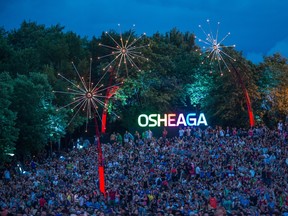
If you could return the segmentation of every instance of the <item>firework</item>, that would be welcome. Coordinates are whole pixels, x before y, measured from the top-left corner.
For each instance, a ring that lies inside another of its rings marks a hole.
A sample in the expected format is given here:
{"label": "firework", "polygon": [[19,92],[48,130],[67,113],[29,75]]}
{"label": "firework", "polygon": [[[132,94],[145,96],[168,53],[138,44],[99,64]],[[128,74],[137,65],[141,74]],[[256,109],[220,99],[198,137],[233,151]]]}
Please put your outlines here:
{"label": "firework", "polygon": [[218,40],[218,37],[220,22],[218,22],[217,30],[215,36],[212,32],[210,26],[210,22],[208,19],[207,21],[209,28],[210,33],[206,33],[206,32],[202,27],[200,24],[199,27],[203,32],[205,34],[206,38],[205,40],[199,39],[199,42],[202,42],[208,46],[206,48],[204,45],[203,49],[204,49],[208,59],[210,59],[210,65],[216,60],[222,77],[223,74],[221,65],[221,61],[230,73],[230,70],[224,58],[228,59],[228,60],[234,71],[238,80],[239,84],[240,84],[244,94],[247,106],[248,115],[249,117],[250,125],[252,128],[255,124],[254,116],[249,95],[245,85],[237,69],[231,61],[235,61],[237,60],[233,58],[225,52],[224,53],[223,48],[234,47],[236,46],[234,45],[225,46],[221,44],[230,34],[230,32],[225,35],[221,40]]}
{"label": "firework", "polygon": [[[107,72],[103,74],[99,81],[95,85],[92,81],[91,71],[92,65],[92,59],[90,59],[90,64],[89,77],[86,79],[80,76],[80,74],[73,62],[72,63],[74,69],[76,73],[79,80],[78,83],[73,82],[59,73],[58,75],[63,79],[69,83],[72,87],[67,88],[67,91],[53,91],[56,93],[67,94],[73,96],[73,101],[59,108],[58,110],[70,107],[74,113],[68,124],[68,125],[73,121],[77,114],[81,111],[85,113],[86,111],[86,133],[87,131],[88,121],[96,115],[102,122],[101,116],[98,110],[99,106],[104,108],[102,109],[107,109],[107,103],[104,102],[107,97],[111,97],[111,95],[105,96],[106,91],[115,92],[115,88],[117,88],[119,84],[111,85],[106,87],[102,84],[100,84]],[[111,113],[118,117],[114,112]]]}
{"label": "firework", "polygon": [[[210,64],[211,66],[214,61],[216,61],[222,76],[223,72],[221,64],[221,61],[230,73],[230,70],[225,60],[226,57],[230,60],[235,61],[237,60],[233,58],[225,52],[224,53],[223,48],[234,47],[236,46],[234,45],[227,45],[229,46],[222,45],[222,43],[230,34],[230,32],[225,35],[220,41],[218,37],[220,22],[218,22],[217,29],[215,34],[213,34],[211,29],[210,26],[210,20],[207,20],[207,21],[209,28],[209,33],[208,33],[203,29],[201,25],[199,25],[199,27],[203,32],[206,38],[203,40],[199,38],[198,41],[204,43],[205,45],[206,46],[203,46],[204,53],[208,56],[205,57],[210,60]],[[202,64],[204,63],[203,61]]]}
{"label": "firework", "polygon": [[[141,45],[137,46],[139,40],[143,38],[146,34],[144,33],[137,38],[133,38],[134,29],[130,29],[129,34],[126,40],[124,40],[120,27],[120,24],[118,24],[120,31],[120,41],[118,41],[114,38],[107,32],[104,33],[113,41],[114,45],[114,46],[105,45],[100,43],[99,46],[105,47],[113,51],[109,54],[97,58],[100,59],[107,57],[113,57],[113,59],[103,68],[104,72],[106,70],[110,68],[108,67],[115,67],[116,69],[116,78],[118,75],[120,67],[124,64],[124,65],[126,71],[126,75],[128,76],[128,63],[132,68],[136,68],[136,70],[141,71],[140,69],[135,62],[135,60],[139,61],[143,60],[147,60],[149,59],[142,56],[142,52],[140,50],[145,47],[147,47],[150,45]],[[132,26],[135,27],[135,25]]]}

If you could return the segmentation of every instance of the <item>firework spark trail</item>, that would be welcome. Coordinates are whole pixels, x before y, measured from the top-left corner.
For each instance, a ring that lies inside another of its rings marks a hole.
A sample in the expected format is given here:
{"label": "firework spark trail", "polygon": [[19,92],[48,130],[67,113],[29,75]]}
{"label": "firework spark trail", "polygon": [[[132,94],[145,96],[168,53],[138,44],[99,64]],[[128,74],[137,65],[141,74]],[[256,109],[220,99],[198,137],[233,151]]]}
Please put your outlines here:
{"label": "firework spark trail", "polygon": [[[89,119],[93,118],[93,114],[97,115],[100,120],[102,121],[100,113],[98,111],[98,105],[106,109],[104,101],[107,97],[103,92],[107,90],[111,90],[122,83],[119,83],[105,87],[102,83],[100,86],[100,83],[103,79],[107,73],[107,70],[98,81],[96,85],[93,84],[92,79],[92,59],[90,59],[90,63],[89,76],[86,82],[84,78],[85,77],[81,77],[79,72],[73,62],[72,63],[74,69],[81,83],[76,84],[70,80],[59,73],[58,75],[63,79],[68,82],[71,86],[70,88],[67,88],[67,91],[54,91],[52,92],[63,94],[72,95],[74,96],[73,101],[57,109],[60,110],[68,107],[72,107],[71,110],[76,110],[73,115],[68,124],[69,126],[76,116],[81,110],[86,113],[86,133],[87,131],[88,123]],[[113,111],[112,114],[119,118]]]}
{"label": "firework spark trail", "polygon": [[204,49],[208,59],[210,60],[210,65],[212,65],[212,62],[217,61],[218,67],[221,73],[223,76],[223,72],[221,64],[221,61],[230,73],[230,70],[226,62],[224,57],[226,57],[233,61],[236,61],[236,59],[232,58],[230,55],[223,51],[223,48],[234,47],[235,47],[235,45],[231,45],[225,46],[227,45],[222,45],[222,43],[230,34],[230,32],[225,35],[219,42],[218,39],[220,23],[219,21],[217,25],[216,35],[214,35],[211,29],[210,25],[210,21],[208,18],[207,22],[209,27],[209,32],[211,33],[207,33],[200,24],[199,27],[203,32],[206,38],[203,40],[199,37],[198,41],[203,43],[208,46],[207,47],[203,46],[203,50]]}
{"label": "firework spark trail", "polygon": [[[128,38],[124,41],[122,33],[120,26],[120,24],[118,24],[118,25],[120,29],[120,42],[117,42],[108,32],[104,32],[113,42],[115,46],[111,46],[99,43],[99,46],[105,47],[113,51],[109,54],[99,57],[98,58],[98,59],[102,59],[104,58],[113,56],[114,57],[103,69],[104,71],[107,70],[115,64],[117,69],[116,70],[116,77],[118,76],[119,70],[122,64],[124,64],[126,72],[127,77],[128,75],[128,62],[131,66],[136,68],[136,70],[141,71],[137,64],[134,61],[136,58],[139,62],[142,58],[142,60],[149,60],[143,56],[141,51],[138,51],[141,49],[150,46],[150,44],[138,46],[135,45],[139,40],[143,38],[146,34],[144,33],[137,38],[133,39],[132,38],[133,33],[133,29],[130,29],[129,33]],[[132,26],[135,27],[135,25]]]}

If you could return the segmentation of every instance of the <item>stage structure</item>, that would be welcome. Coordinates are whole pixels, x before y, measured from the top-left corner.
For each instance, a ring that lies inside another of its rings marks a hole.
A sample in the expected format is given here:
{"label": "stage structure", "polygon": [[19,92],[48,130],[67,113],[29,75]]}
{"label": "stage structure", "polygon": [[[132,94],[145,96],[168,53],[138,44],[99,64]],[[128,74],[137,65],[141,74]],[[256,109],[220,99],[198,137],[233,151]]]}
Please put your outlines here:
{"label": "stage structure", "polygon": [[[230,73],[231,71],[228,65],[231,65],[233,70],[235,73],[238,81],[241,86],[246,101],[249,119],[250,127],[251,127],[255,126],[255,122],[250,98],[246,87],[237,69],[232,62],[236,62],[236,59],[233,58],[222,49],[224,48],[235,47],[235,45],[227,45],[229,46],[222,45],[222,43],[230,34],[230,32],[226,34],[220,41],[218,37],[220,22],[218,22],[216,33],[217,34],[213,34],[210,25],[210,20],[206,20],[209,27],[209,32],[205,31],[200,24],[199,27],[202,31],[206,37],[205,40],[198,38],[198,41],[203,43],[206,44],[202,47],[206,56],[206,57],[209,61],[210,66],[212,66],[213,62],[216,62],[218,66],[221,76],[223,76],[223,68],[222,64]],[[204,61],[201,63],[204,64]]]}

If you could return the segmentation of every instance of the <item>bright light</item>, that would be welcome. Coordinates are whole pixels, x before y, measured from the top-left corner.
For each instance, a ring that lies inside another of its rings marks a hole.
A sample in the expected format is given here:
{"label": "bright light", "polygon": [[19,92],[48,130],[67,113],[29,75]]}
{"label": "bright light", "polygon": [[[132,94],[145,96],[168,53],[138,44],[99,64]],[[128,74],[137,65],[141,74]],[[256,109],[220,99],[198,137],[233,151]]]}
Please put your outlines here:
{"label": "bright light", "polygon": [[203,125],[208,126],[207,121],[204,114],[200,113],[198,118],[197,119],[196,113],[190,113],[185,116],[183,113],[178,114],[180,115],[174,114],[162,114],[164,115],[158,114],[152,114],[148,115],[144,114],[139,115],[138,120],[138,125],[141,127],[159,127],[163,126],[166,127],[191,126],[198,126]]}
{"label": "bright light", "polygon": [[[134,32],[133,28],[130,30],[128,38],[124,41],[122,33],[120,29],[120,42],[118,41],[114,38],[108,32],[104,32],[113,42],[115,46],[104,45],[104,44],[99,43],[99,46],[105,47],[112,50],[113,51],[109,54],[99,57],[97,58],[100,59],[107,57],[113,56],[113,60],[103,68],[104,71],[107,70],[114,65],[116,65],[116,76],[117,78],[120,67],[124,64],[126,72],[127,77],[128,75],[128,63],[132,67],[136,68],[136,70],[141,71],[140,69],[135,62],[135,60],[141,61],[142,60],[148,60],[147,58],[143,57],[141,51],[138,51],[142,48],[149,46],[149,43],[148,45],[144,45],[136,46],[137,42],[145,35],[147,35],[145,33],[141,35],[136,39],[132,39],[132,35]],[[120,24],[118,24],[119,28],[120,28]],[[133,27],[135,26],[134,24]]]}
{"label": "bright light", "polygon": [[[81,110],[86,113],[86,130],[87,132],[88,120],[94,117],[94,114],[98,116],[101,121],[102,121],[100,113],[98,111],[98,106],[105,107],[105,102],[102,101],[109,97],[104,96],[106,90],[112,90],[119,85],[118,83],[110,86],[105,87],[102,83],[100,86],[100,83],[103,79],[107,72],[103,74],[99,81],[94,85],[92,81],[91,71],[92,67],[92,59],[90,59],[90,71],[88,79],[81,77],[76,67],[72,61],[73,67],[77,74],[79,79],[80,84],[76,84],[72,81],[65,77],[59,73],[58,75],[70,84],[72,86],[66,91],[53,91],[56,93],[60,93],[64,94],[73,95],[74,97],[72,102],[65,105],[59,108],[58,110],[68,107],[70,107],[71,111],[73,115],[68,124],[69,125],[74,119],[79,112]],[[119,117],[115,113],[111,113],[113,114]]]}
{"label": "bright light", "polygon": [[[199,38],[198,41],[207,45],[202,47],[204,51],[204,52],[207,56],[205,57],[210,60],[210,66],[216,60],[222,77],[223,73],[221,63],[221,61],[230,73],[230,70],[225,60],[225,57],[233,61],[237,60],[233,58],[225,52],[224,53],[223,48],[231,47],[235,47],[235,45],[227,45],[229,46],[222,45],[222,42],[230,35],[230,31],[220,40],[218,40],[218,37],[220,22],[218,22],[216,33],[214,35],[210,27],[210,20],[207,20],[207,21],[209,28],[209,33],[208,33],[203,29],[201,25],[199,25],[199,27],[203,32],[206,38],[203,40]],[[203,61],[202,64],[204,63]]]}

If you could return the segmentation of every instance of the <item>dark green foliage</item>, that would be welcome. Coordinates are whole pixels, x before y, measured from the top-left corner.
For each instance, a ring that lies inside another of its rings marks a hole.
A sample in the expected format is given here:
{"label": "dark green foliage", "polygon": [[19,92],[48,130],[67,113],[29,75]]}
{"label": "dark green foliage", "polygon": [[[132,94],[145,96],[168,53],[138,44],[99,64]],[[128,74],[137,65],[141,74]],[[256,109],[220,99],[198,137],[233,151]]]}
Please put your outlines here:
{"label": "dark green foliage", "polygon": [[46,76],[38,73],[30,73],[29,76],[23,75],[18,75],[14,82],[14,92],[12,96],[13,105],[10,109],[17,113],[16,126],[19,130],[19,138],[16,145],[18,153],[26,156],[30,153],[36,153],[40,150],[47,144],[47,140],[49,136],[47,128],[48,126],[49,115],[48,108],[49,104],[52,99],[52,90],[49,84]]}
{"label": "dark green foliage", "polygon": [[[183,33],[175,28],[164,34],[156,33],[150,37],[145,37],[139,41],[139,45],[151,45],[140,50],[144,57],[150,61],[143,61],[137,60],[137,65],[141,68],[140,72],[130,68],[128,73],[121,67],[117,80],[111,79],[107,76],[101,81],[107,85],[124,81],[114,98],[109,101],[109,111],[121,116],[121,120],[116,120],[112,115],[108,116],[109,128],[115,129],[115,120],[117,125],[124,125],[127,129],[136,127],[138,115],[142,113],[195,112],[204,112],[210,125],[235,126],[249,126],[246,101],[243,91],[243,85],[248,91],[257,123],[264,123],[273,127],[277,121],[288,115],[288,99],[287,60],[278,54],[265,58],[264,62],[257,66],[243,57],[241,53],[233,49],[224,50],[238,60],[234,62],[227,61],[230,72],[225,69],[222,77],[218,71],[218,67],[211,68],[209,64],[201,64],[203,57],[199,55],[199,49],[195,42],[195,36],[189,32]],[[114,42],[104,33],[99,37],[94,37],[90,40],[86,38],[82,38],[74,32],[65,32],[64,27],[58,24],[48,27],[32,22],[24,21],[19,29],[7,32],[1,27],[0,32],[0,71],[1,75],[0,86],[0,109],[1,126],[0,139],[0,159],[7,159],[6,151],[13,152],[15,146],[18,153],[25,154],[32,154],[42,150],[49,141],[56,141],[65,134],[65,130],[71,133],[84,122],[83,114],[78,115],[70,125],[66,125],[73,114],[69,108],[57,113],[56,108],[71,102],[72,97],[65,95],[52,95],[52,90],[65,90],[68,86],[66,82],[59,78],[57,74],[61,73],[75,83],[79,80],[70,62],[74,62],[82,76],[86,77],[89,72],[89,59],[93,58],[92,69],[92,79],[95,84],[103,74],[102,68],[110,62],[113,58],[96,59],[112,52],[104,47],[99,46],[99,43],[115,46]],[[116,31],[109,33],[118,41],[120,36]],[[131,39],[137,38],[136,32],[132,32]],[[127,38],[130,32],[123,32],[123,37]]]}
{"label": "dark green foliage", "polygon": [[283,120],[288,114],[288,72],[287,59],[283,58],[281,55],[277,53],[269,57],[265,57],[264,62],[259,65],[258,69],[259,73],[258,80],[259,94],[260,92],[261,97],[258,103],[257,112],[263,123],[267,124],[272,127],[275,127],[277,122],[282,119]]}
{"label": "dark green foliage", "polygon": [[[187,33],[185,35],[175,29],[163,36],[157,33],[150,38],[150,47],[143,51],[143,54],[150,60],[141,67],[143,71],[136,74],[125,81],[120,91],[118,91],[117,98],[123,102],[121,103],[116,103],[117,108],[116,109],[118,112],[122,110],[123,121],[126,121],[126,124],[135,127],[137,116],[142,113],[165,113],[173,111],[177,111],[177,107],[182,106],[181,101],[185,92],[185,86],[190,83],[194,82],[193,78],[197,71],[196,65],[199,63],[199,55],[194,52],[194,36]],[[124,113],[133,113],[134,118],[126,118]]]}
{"label": "dark green foliage", "polygon": [[2,28],[0,28],[0,71],[8,71],[7,69],[9,68],[11,64],[11,59],[13,54],[12,45],[11,47],[8,43],[7,36],[8,33]]}
{"label": "dark green foliage", "polygon": [[237,125],[243,127],[249,127],[249,122],[246,99],[245,97],[244,88],[248,91],[250,99],[252,103],[252,109],[254,106],[255,99],[259,99],[259,94],[257,89],[255,75],[256,77],[256,71],[255,67],[249,62],[242,57],[241,53],[239,53],[234,50],[226,50],[224,51],[238,60],[234,62],[228,59],[226,62],[228,67],[229,68],[223,67],[223,76],[221,76],[219,71],[217,67],[213,69],[212,75],[210,72],[210,84],[209,91],[203,105],[210,123],[213,125],[217,124],[222,125],[232,126]]}
{"label": "dark green foliage", "polygon": [[2,72],[4,73],[0,73],[0,129],[0,166],[3,165],[2,163],[10,160],[12,156],[15,152],[15,144],[18,138],[18,134],[19,130],[15,127],[16,121],[16,115],[17,113],[11,110],[11,106],[14,94],[13,81],[8,73]]}

